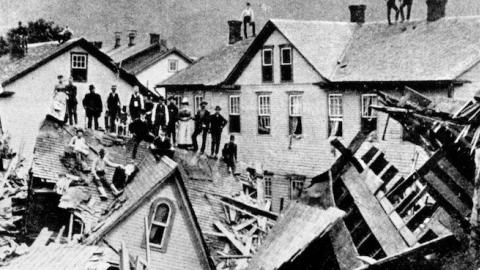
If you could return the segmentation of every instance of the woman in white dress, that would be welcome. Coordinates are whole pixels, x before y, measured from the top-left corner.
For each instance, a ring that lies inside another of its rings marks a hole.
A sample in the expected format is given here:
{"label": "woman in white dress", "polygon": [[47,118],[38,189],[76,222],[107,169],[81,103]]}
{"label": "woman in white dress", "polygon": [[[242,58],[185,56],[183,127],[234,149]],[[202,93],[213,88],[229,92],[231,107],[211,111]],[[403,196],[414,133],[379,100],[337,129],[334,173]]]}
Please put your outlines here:
{"label": "woman in white dress", "polygon": [[179,148],[186,149],[192,146],[192,135],[194,131],[194,122],[192,117],[192,113],[189,107],[189,103],[187,98],[183,98],[181,103],[181,107],[179,111],[179,122],[177,138],[177,143]]}

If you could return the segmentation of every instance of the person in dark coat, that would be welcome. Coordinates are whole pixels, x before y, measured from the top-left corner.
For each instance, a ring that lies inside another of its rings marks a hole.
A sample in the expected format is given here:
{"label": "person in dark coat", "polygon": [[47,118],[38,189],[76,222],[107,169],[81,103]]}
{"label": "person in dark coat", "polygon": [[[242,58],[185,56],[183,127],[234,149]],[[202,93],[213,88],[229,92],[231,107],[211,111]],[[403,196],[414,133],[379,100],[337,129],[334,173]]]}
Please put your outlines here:
{"label": "person in dark coat", "polygon": [[210,122],[211,144],[211,156],[215,159],[217,159],[217,155],[219,151],[220,144],[222,131],[226,124],[227,124],[227,120],[220,114],[221,108],[220,106],[216,106],[215,111],[215,112],[210,118]]}
{"label": "person in dark coat", "polygon": [[65,87],[65,93],[66,93],[68,97],[67,102],[67,116],[69,121],[69,125],[78,124],[77,113],[77,104],[78,104],[76,96],[77,94],[77,88],[73,83],[73,77],[70,76],[69,81],[69,82]]}
{"label": "person in dark coat", "polygon": [[130,123],[129,128],[131,134],[133,134],[133,138],[134,144],[132,152],[132,159],[136,159],[137,150],[139,145],[142,141],[151,142],[152,142],[154,138],[153,134],[150,133],[147,121],[146,120],[146,115],[144,110],[142,110],[140,114],[140,118],[135,119],[134,121]]}
{"label": "person in dark coat", "polygon": [[163,97],[161,96],[160,95],[160,100],[158,104],[156,106],[154,112],[154,116],[153,133],[156,135],[160,133],[158,132],[162,129],[166,129],[166,126],[168,122],[169,118],[168,110]]}
{"label": "person in dark coat", "polygon": [[405,17],[404,8],[407,7],[407,11],[406,20],[408,21],[410,20],[411,10],[413,4],[413,0],[401,0],[401,3],[399,8],[401,17],[401,19],[402,23],[405,19]]}
{"label": "person in dark coat", "polygon": [[176,146],[176,127],[178,120],[179,109],[178,108],[175,104],[175,98],[171,95],[168,99],[169,103],[167,107],[168,111],[168,117],[169,119],[166,130],[166,135],[171,138],[174,146]]}
{"label": "person in dark coat", "polygon": [[152,116],[154,109],[155,105],[152,99],[152,94],[149,92],[147,95],[145,100],[144,101],[144,108],[146,112],[146,120],[148,124],[150,132],[156,134],[158,134],[154,132],[154,126],[152,120]]}
{"label": "person in dark coat", "polygon": [[99,118],[101,114],[103,109],[101,97],[99,94],[95,93],[95,89],[94,85],[90,85],[89,90],[90,92],[86,94],[82,102],[88,119],[88,128],[90,129],[92,126],[92,119],[94,122],[95,130],[98,130],[99,125],[98,124],[98,118]]}
{"label": "person in dark coat", "polygon": [[144,105],[144,101],[142,96],[139,92],[139,87],[134,85],[133,89],[133,93],[130,99],[129,106],[130,118],[131,116],[132,121],[140,117],[140,114],[143,109],[145,109]]}
{"label": "person in dark coat", "polygon": [[192,136],[193,150],[195,152],[198,150],[197,137],[201,132],[202,134],[202,144],[200,153],[203,154],[205,149],[206,144],[207,134],[209,130],[210,117],[210,113],[207,109],[206,111],[206,106],[208,103],[202,100],[201,105],[201,109],[196,113],[195,118],[195,128],[194,132]]}
{"label": "person in dark coat", "polygon": [[165,130],[161,129],[159,131],[159,135],[155,138],[153,142],[153,146],[151,147],[151,151],[157,161],[161,159],[161,157],[166,156],[172,159],[174,154],[170,140],[171,139],[166,136]]}
{"label": "person in dark coat", "polygon": [[235,173],[237,157],[237,146],[235,143],[235,139],[234,135],[230,135],[230,142],[226,143],[222,151],[223,160],[227,165],[228,171],[233,174]]}
{"label": "person in dark coat", "polygon": [[110,132],[115,132],[115,124],[117,116],[120,114],[121,106],[120,98],[119,97],[118,93],[116,93],[117,86],[116,85],[112,85],[111,89],[111,93],[109,93],[107,100],[107,105],[109,118],[109,122]]}

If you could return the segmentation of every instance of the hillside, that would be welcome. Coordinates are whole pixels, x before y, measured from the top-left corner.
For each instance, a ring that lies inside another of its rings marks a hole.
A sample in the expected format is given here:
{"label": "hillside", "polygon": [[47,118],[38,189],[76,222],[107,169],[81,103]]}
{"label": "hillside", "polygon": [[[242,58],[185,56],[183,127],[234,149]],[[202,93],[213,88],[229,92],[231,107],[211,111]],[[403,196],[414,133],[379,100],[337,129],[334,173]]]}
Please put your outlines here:
{"label": "hillside", "polygon": [[[208,52],[226,42],[228,33],[227,20],[239,18],[246,1],[240,0],[93,0],[46,0],[42,1],[32,0],[13,1],[9,0],[0,0],[1,7],[0,14],[0,32],[4,32],[19,21],[33,20],[41,17],[52,20],[61,25],[68,25],[74,30],[76,35],[81,35],[93,40],[102,40],[110,45],[113,41],[113,32],[118,30],[125,31],[129,29],[136,29],[143,36],[152,31],[159,32],[163,37],[167,37],[170,45],[176,46],[194,56],[199,56]],[[385,0],[250,0],[256,13],[257,29],[260,29],[268,18],[282,18],[334,20],[349,20],[348,4],[361,1],[367,5],[366,21],[386,19]],[[447,6],[447,16],[468,15],[480,14],[480,2],[476,0],[450,0]],[[414,0],[413,18],[423,19],[426,15],[426,7],[425,0]]]}

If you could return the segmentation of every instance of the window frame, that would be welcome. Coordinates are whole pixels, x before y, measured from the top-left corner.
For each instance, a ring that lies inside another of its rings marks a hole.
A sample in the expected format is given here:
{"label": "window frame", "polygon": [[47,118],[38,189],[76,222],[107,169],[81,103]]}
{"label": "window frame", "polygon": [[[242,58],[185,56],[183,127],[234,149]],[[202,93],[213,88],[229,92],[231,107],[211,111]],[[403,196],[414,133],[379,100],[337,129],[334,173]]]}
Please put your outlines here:
{"label": "window frame", "polygon": [[[279,45],[280,74],[280,81],[283,82],[293,82],[293,50],[292,45],[289,44]],[[290,54],[290,62],[285,64],[284,60],[284,56],[283,51],[285,50],[289,50]],[[290,77],[289,79],[285,79],[283,78],[284,70],[285,67],[290,67]]]}
{"label": "window frame", "polygon": [[264,192],[265,198],[270,199],[273,197],[272,186],[272,182],[273,175],[269,175],[265,174],[263,180],[264,178]]}
{"label": "window frame", "polygon": [[[274,81],[274,48],[273,44],[268,46],[264,46],[261,51],[261,68],[262,82],[267,83],[273,83]],[[265,54],[266,50],[270,52],[270,58],[271,60],[269,64],[265,63]],[[270,69],[271,75],[271,80],[267,80],[265,79],[266,69]]]}
{"label": "window frame", "polygon": [[[177,59],[169,59],[168,62],[168,72],[173,73],[174,73],[178,72],[179,64],[179,60]],[[175,63],[175,69],[171,69],[171,64],[174,63]]]}
{"label": "window frame", "polygon": [[[169,215],[167,220],[166,225],[162,225],[165,227],[162,238],[162,241],[160,245],[151,243],[150,240],[150,235],[145,235],[145,232],[141,247],[146,249],[146,242],[145,238],[148,237],[149,239],[149,248],[154,251],[159,251],[157,252],[166,253],[168,245],[173,225],[175,217],[176,209],[174,203],[170,200],[166,198],[160,198],[152,202],[150,208],[148,218],[148,233],[150,234],[152,228],[153,222],[154,216],[155,218],[155,213],[158,207],[163,204],[167,205],[169,209]],[[156,226],[162,226],[161,224]]]}
{"label": "window frame", "polygon": [[[194,110],[195,115],[201,107],[201,103],[203,102],[204,98],[204,96],[202,95],[195,95],[194,98],[193,102]],[[201,101],[197,102],[197,100],[198,99]]]}
{"label": "window frame", "polygon": [[[239,95],[230,95],[229,98],[228,112],[229,114],[229,132],[232,133],[240,133],[241,131],[241,119],[240,115],[241,111],[240,105],[241,100],[241,96]],[[234,130],[233,131],[232,126],[233,120],[232,122],[232,117],[238,118],[238,130]],[[232,102],[232,100],[237,100],[237,102]],[[234,108],[238,110],[233,110]]]}
{"label": "window frame", "polygon": [[[257,125],[258,125],[257,133],[260,135],[270,135],[271,133],[271,95],[269,94],[259,94],[257,98],[258,121]],[[268,133],[260,133],[260,119],[263,117],[268,117],[268,123],[269,121],[268,129]],[[262,99],[268,100],[268,106],[264,104],[262,108],[262,105]]]}
{"label": "window frame", "polygon": [[[82,52],[71,52],[70,57],[70,74],[73,78],[75,82],[84,83],[88,81],[88,53]],[[74,71],[78,71],[77,70],[86,72],[85,73],[85,78],[84,80],[80,80],[73,75]],[[75,66],[75,63],[78,63],[82,61],[76,61],[73,59],[77,57],[79,57],[84,59],[84,66]]]}
{"label": "window frame", "polygon": [[[343,137],[343,94],[337,93],[330,93],[329,95],[328,93],[328,98],[327,102],[328,102],[327,106],[328,114],[328,137],[334,136],[335,137]],[[340,122],[341,124],[341,135],[337,136],[335,135],[331,135],[332,129],[332,122]],[[339,113],[333,111],[337,111],[332,108],[332,98],[339,98],[340,102],[337,102],[337,104],[340,104],[339,110],[338,108]]]}
{"label": "window frame", "polygon": [[[292,135],[299,136],[303,134],[303,124],[302,120],[303,116],[303,95],[301,94],[290,94],[289,97],[288,105],[289,109],[289,135]],[[294,118],[298,118],[300,119],[299,123],[301,132],[297,134],[295,131],[292,131],[292,122]],[[293,100],[297,98],[299,107],[297,113],[294,112],[294,104]]]}
{"label": "window frame", "polygon": [[[289,185],[289,196],[290,200],[295,200],[300,198],[301,197],[301,193],[305,187],[305,185],[306,177],[301,175],[290,175],[289,177],[288,175]],[[298,185],[299,183],[301,186],[301,190],[297,197],[294,198],[294,187]]]}
{"label": "window frame", "polygon": [[[361,118],[370,118],[368,119],[376,118],[378,117],[378,113],[374,110],[372,108],[372,115],[366,115],[364,114],[365,110],[365,106],[364,108],[365,103],[363,102],[365,102],[364,98],[375,98],[376,100],[376,104],[378,104],[378,95],[376,94],[362,94],[361,97]],[[368,113],[368,108],[367,111]]]}

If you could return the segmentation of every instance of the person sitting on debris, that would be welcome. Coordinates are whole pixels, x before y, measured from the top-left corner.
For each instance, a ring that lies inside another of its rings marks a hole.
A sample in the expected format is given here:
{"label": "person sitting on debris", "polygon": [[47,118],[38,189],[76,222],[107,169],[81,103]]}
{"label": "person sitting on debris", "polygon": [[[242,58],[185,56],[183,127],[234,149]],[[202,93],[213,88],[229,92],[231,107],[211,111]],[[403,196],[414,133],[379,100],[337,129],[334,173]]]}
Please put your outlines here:
{"label": "person sitting on debris", "polygon": [[122,193],[121,192],[117,190],[112,181],[108,181],[106,177],[106,166],[117,168],[123,168],[123,165],[115,163],[110,161],[106,158],[105,151],[104,149],[100,149],[99,153],[98,158],[94,160],[91,170],[94,177],[94,182],[99,188],[102,184],[109,187],[114,195],[117,196]]}
{"label": "person sitting on debris", "polygon": [[227,120],[220,114],[221,109],[220,105],[215,107],[215,112],[210,118],[210,122],[211,144],[211,157],[215,159],[217,159],[217,155],[219,151],[220,144],[222,131],[226,124],[227,124]]}
{"label": "person sitting on debris", "polygon": [[142,141],[151,142],[152,142],[154,138],[153,134],[150,133],[147,121],[146,120],[146,113],[143,109],[140,114],[140,118],[135,119],[129,126],[130,133],[134,134],[133,135],[133,138],[134,144],[132,152],[132,159],[136,159],[137,150],[139,145]]}
{"label": "person sitting on debris", "polygon": [[76,136],[72,137],[71,141],[70,139],[69,147],[71,147],[76,156],[77,162],[79,162],[83,161],[84,157],[89,155],[89,148],[86,142],[84,137],[84,133],[82,129],[77,129],[76,134]]}
{"label": "person sitting on debris", "polygon": [[397,6],[396,5],[396,0],[386,0],[387,8],[387,14],[388,24],[391,25],[392,25],[391,18],[391,12],[392,8],[396,13],[395,14],[395,22],[399,21],[398,20],[399,14],[399,10]]}
{"label": "person sitting on debris", "polygon": [[255,37],[256,35],[255,30],[254,13],[249,2],[246,3],[246,7],[242,12],[242,17],[243,23],[245,40],[246,39],[248,38],[247,31],[247,25],[250,25],[252,29],[252,36]]}
{"label": "person sitting on debris", "polygon": [[234,174],[235,174],[236,165],[237,157],[237,146],[235,143],[235,136],[231,134],[230,138],[230,142],[226,143],[223,148],[222,153],[223,159],[227,166],[229,173]]}
{"label": "person sitting on debris", "polygon": [[406,19],[408,21],[410,20],[411,10],[413,2],[413,0],[400,0],[401,3],[399,8],[402,22],[405,21],[405,19],[404,8],[407,7],[407,12]]}
{"label": "person sitting on debris", "polygon": [[155,138],[151,146],[151,151],[157,161],[158,161],[164,156],[166,156],[172,159],[174,154],[170,140],[171,139],[166,136],[166,133],[164,129],[160,129],[159,131],[159,135]]}

